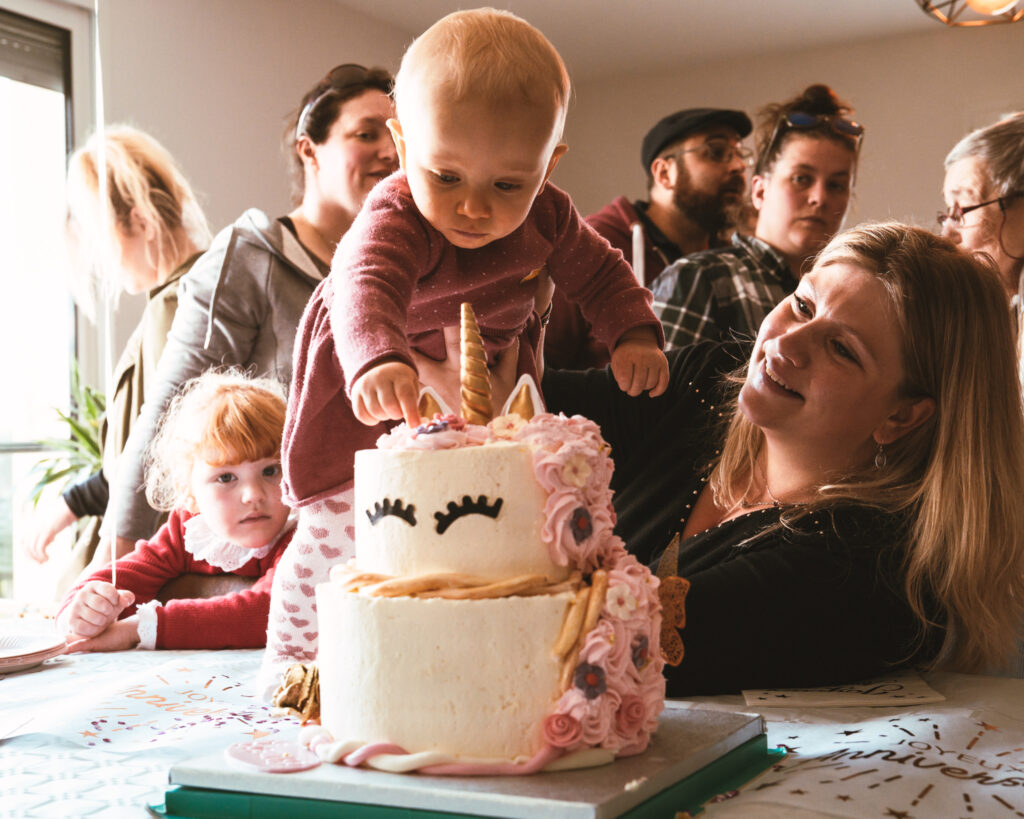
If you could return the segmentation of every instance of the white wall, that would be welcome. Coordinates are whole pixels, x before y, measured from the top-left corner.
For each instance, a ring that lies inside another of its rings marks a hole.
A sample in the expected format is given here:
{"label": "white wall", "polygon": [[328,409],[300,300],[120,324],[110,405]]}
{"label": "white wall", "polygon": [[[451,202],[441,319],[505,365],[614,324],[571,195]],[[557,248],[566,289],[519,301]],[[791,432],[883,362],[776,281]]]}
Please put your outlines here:
{"label": "white wall", "polygon": [[[643,133],[663,115],[680,108],[707,105],[741,108],[751,113],[766,102],[787,99],[811,82],[827,82],[854,105],[867,130],[857,191],[847,225],[866,219],[897,218],[930,226],[941,201],[942,159],[960,136],[1007,111],[1024,109],[1024,28],[1024,24],[955,31],[936,25],[933,33],[689,65],[681,58],[679,67],[654,74],[578,82],[566,132],[571,149],[556,171],[555,181],[572,194],[582,213],[592,212],[618,194],[644,197],[644,178],[638,156]],[[308,87],[332,65],[352,61],[395,68],[413,34],[370,19],[331,0],[100,0],[100,37],[107,123],[127,121],[155,135],[175,155],[199,196],[215,231],[252,205],[277,215],[289,209],[286,168],[279,146],[282,122]],[[112,350],[121,349],[142,308],[139,297],[119,302]],[[3,5],[47,4],[92,7],[92,0],[0,0]],[[685,54],[686,32],[680,32],[680,52]]]}
{"label": "white wall", "polygon": [[826,82],[853,105],[866,130],[856,196],[846,225],[869,219],[894,218],[930,227],[940,206],[944,156],[961,136],[1011,110],[1024,110],[1024,23],[970,30],[936,27],[934,32],[782,54],[681,66],[670,72],[578,84],[566,127],[570,150],[556,170],[555,182],[571,192],[581,212],[592,213],[615,196],[645,197],[645,180],[639,157],[642,136],[661,116],[682,108],[708,106],[743,109],[752,115],[764,103],[788,99],[813,82]]}

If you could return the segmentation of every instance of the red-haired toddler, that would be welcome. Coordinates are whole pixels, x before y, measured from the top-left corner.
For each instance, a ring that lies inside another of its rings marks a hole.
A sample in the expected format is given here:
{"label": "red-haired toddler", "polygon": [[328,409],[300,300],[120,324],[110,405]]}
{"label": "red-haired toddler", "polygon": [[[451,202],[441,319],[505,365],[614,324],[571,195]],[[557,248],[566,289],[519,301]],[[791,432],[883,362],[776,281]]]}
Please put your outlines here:
{"label": "red-haired toddler", "polygon": [[[281,497],[280,447],[286,407],[282,386],[269,379],[250,379],[239,373],[210,371],[188,382],[172,403],[150,450],[146,494],[154,508],[170,511],[169,519],[151,540],[140,540],[133,551],[116,562],[116,588],[110,565],[85,579],[67,594],[58,621],[74,651],[105,651],[132,648],[203,649],[260,647],[264,646],[273,572],[295,528]],[[187,574],[256,578],[251,588],[205,599],[173,599],[161,604],[156,597],[165,583]]]}

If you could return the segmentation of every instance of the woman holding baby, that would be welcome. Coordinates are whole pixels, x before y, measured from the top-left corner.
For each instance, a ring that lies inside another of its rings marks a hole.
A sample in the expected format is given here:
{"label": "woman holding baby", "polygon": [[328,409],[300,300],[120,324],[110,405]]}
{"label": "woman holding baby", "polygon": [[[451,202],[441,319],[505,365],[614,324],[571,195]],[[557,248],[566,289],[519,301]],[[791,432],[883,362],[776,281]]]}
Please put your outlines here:
{"label": "woman holding baby", "polygon": [[640,559],[658,565],[666,614],[662,635],[669,696],[728,693],[747,688],[812,686],[852,681],[911,665],[978,673],[1005,670],[1024,614],[1024,522],[1018,507],[1024,488],[1024,433],[1010,316],[997,270],[959,251],[953,243],[914,227],[880,223],[841,233],[826,247],[793,293],[767,316],[752,349],[708,343],[672,351],[669,388],[660,398],[631,398],[618,393],[607,371],[547,373],[543,387],[549,410],[583,414],[597,421],[614,452],[617,532]]}

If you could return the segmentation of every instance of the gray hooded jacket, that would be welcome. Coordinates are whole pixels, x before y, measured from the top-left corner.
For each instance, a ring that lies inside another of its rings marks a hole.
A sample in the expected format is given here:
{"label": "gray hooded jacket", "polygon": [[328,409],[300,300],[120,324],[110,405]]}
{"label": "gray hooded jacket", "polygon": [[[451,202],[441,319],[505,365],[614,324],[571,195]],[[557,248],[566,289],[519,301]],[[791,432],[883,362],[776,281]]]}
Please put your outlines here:
{"label": "gray hooded jacket", "polygon": [[280,221],[270,219],[259,210],[251,209],[215,237],[212,245],[180,282],[178,307],[156,374],[156,383],[146,385],[146,399],[117,464],[106,519],[114,522],[117,535],[135,540],[152,537],[158,526],[159,514],[150,508],[145,498],[144,477],[146,450],[172,397],[184,382],[212,367],[239,366],[255,376],[271,376],[289,386],[292,375],[292,356],[296,332],[307,302],[323,277],[309,253]]}

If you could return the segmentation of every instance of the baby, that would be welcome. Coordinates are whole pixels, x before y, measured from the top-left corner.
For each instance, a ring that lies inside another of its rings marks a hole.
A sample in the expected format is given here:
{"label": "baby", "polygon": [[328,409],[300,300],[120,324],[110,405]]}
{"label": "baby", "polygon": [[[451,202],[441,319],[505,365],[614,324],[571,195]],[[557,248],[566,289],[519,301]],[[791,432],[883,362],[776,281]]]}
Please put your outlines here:
{"label": "baby", "polygon": [[[64,628],[72,651],[106,651],[133,648],[203,649],[263,647],[265,639],[273,571],[294,531],[287,506],[281,500],[279,451],[286,407],[282,387],[270,379],[250,379],[238,373],[210,371],[188,382],[170,406],[151,448],[146,495],[155,508],[170,511],[169,519],[150,541],[139,541],[134,551],[116,562],[116,588],[110,565],[89,577],[68,593],[57,621]],[[255,580],[251,588],[206,599],[173,599],[161,605],[155,598],[165,584],[187,573],[214,576],[230,575]]]}
{"label": "baby", "polygon": [[648,306],[651,294],[638,284],[621,256],[583,222],[568,196],[547,181],[567,146],[561,141],[569,95],[569,79],[560,56],[539,31],[508,12],[483,9],[449,14],[421,35],[405,53],[395,84],[396,118],[389,121],[403,169],[378,185],[338,247],[330,277],[321,284],[307,308],[299,334],[283,451],[287,498],[300,509],[299,530],[275,583],[267,652],[302,660],[314,658],[316,641],[287,626],[289,616],[316,623],[312,587],[326,579],[330,564],[351,556],[353,452],[373,446],[388,420],[419,424],[419,384],[414,353],[438,361],[446,359],[443,328],[458,325],[460,304],[468,301],[474,309],[492,367],[503,352],[517,355],[517,372],[537,375],[538,331],[533,298],[546,274],[578,304],[612,352],[611,367],[620,387],[632,395],[663,393],[668,381],[660,324]]}

